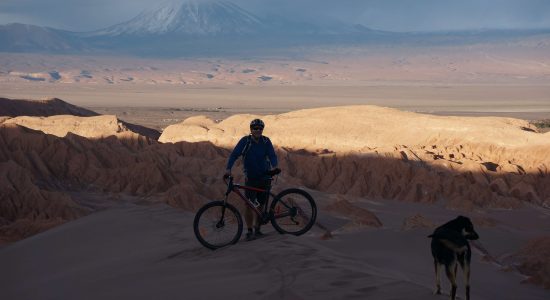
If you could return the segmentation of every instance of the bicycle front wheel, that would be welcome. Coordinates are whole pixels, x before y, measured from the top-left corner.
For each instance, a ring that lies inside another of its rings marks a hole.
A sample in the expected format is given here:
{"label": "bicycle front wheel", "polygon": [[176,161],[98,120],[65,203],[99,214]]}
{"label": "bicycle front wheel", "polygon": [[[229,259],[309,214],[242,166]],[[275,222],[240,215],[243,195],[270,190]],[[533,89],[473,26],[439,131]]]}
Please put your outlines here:
{"label": "bicycle front wheel", "polygon": [[214,201],[216,202],[211,202],[200,208],[195,217],[193,225],[195,236],[202,245],[210,249],[214,250],[228,245],[237,243],[241,236],[243,227],[242,218],[240,214],[236,208],[230,204],[222,201]]}
{"label": "bicycle front wheel", "polygon": [[298,189],[287,189],[278,194],[273,201],[270,208],[271,218],[271,222],[274,228],[280,233],[285,234],[301,235],[307,232],[314,224],[316,219],[317,211],[316,205],[312,197],[305,191]]}

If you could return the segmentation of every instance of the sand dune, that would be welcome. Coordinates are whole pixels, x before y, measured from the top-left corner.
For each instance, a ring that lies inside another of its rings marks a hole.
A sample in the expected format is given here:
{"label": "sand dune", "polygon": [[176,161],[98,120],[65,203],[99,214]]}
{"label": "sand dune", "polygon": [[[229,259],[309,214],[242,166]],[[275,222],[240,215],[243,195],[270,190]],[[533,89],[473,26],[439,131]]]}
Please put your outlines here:
{"label": "sand dune", "polygon": [[512,84],[534,83],[547,84],[549,79],[547,69],[550,62],[547,37],[539,37],[527,43],[484,44],[457,46],[438,46],[392,47],[371,45],[367,47],[308,47],[306,52],[302,49],[290,49],[282,56],[266,56],[258,53],[258,57],[248,59],[224,57],[182,58],[164,59],[112,56],[84,56],[5,53],[0,59],[0,67],[8,71],[0,73],[0,82],[15,84],[30,83],[41,85],[59,85],[68,83],[87,86],[100,85],[179,85],[192,86],[210,84],[263,86],[268,85],[362,85],[375,82],[412,82],[483,83],[496,82]]}

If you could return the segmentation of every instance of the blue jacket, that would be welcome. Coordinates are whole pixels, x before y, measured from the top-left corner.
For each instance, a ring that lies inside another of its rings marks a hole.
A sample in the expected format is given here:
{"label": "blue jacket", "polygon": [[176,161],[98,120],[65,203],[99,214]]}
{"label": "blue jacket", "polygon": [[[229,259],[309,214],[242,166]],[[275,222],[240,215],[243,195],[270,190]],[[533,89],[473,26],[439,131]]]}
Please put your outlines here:
{"label": "blue jacket", "polygon": [[262,136],[258,142],[255,142],[251,135],[242,138],[237,144],[231,154],[227,163],[227,169],[231,169],[238,158],[243,154],[244,164],[244,174],[250,179],[260,179],[269,177],[265,173],[271,169],[277,167],[278,161],[272,143],[268,137]]}

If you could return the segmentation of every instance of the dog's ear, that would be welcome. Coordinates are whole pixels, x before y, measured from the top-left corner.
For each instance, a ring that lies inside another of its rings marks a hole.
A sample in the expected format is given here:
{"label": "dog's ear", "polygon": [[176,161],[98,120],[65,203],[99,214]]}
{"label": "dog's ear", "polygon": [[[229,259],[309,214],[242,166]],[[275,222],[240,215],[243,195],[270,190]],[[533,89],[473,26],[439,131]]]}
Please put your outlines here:
{"label": "dog's ear", "polygon": [[471,220],[467,217],[460,215],[458,216],[457,216],[456,220],[465,221],[469,221]]}
{"label": "dog's ear", "polygon": [[473,222],[467,217],[461,216],[460,216],[456,219],[460,218],[460,222],[464,225],[463,234],[463,236],[467,239],[471,240],[475,240],[479,239],[479,236],[476,231],[475,231]]}

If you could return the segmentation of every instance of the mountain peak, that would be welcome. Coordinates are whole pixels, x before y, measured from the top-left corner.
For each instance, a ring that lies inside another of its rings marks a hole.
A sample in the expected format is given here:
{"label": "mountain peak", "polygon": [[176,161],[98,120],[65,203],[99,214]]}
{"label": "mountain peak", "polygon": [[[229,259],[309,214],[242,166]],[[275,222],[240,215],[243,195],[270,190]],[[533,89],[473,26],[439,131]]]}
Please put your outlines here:
{"label": "mountain peak", "polygon": [[257,32],[263,25],[259,18],[249,12],[230,2],[225,1],[205,0],[169,0],[152,9],[144,11],[134,18],[126,22],[95,32],[94,35],[116,36],[123,35],[138,36],[171,34],[192,35],[248,34]]}

